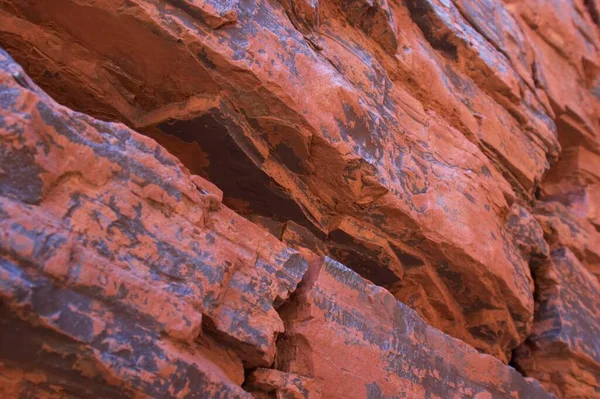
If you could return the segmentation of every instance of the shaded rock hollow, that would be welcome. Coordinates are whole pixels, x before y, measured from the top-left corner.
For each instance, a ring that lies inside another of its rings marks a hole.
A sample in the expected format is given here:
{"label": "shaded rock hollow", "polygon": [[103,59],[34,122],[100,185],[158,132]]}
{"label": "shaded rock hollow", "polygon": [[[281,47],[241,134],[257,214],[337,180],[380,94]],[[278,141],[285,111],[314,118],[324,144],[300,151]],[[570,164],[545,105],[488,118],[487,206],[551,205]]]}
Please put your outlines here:
{"label": "shaded rock hollow", "polygon": [[323,1],[309,0],[153,1],[60,0],[49,2],[0,0],[0,45],[8,51],[2,55],[0,167],[2,299],[0,390],[11,396],[267,397],[557,397],[600,398],[600,105],[598,4],[588,1],[518,3],[496,0]]}

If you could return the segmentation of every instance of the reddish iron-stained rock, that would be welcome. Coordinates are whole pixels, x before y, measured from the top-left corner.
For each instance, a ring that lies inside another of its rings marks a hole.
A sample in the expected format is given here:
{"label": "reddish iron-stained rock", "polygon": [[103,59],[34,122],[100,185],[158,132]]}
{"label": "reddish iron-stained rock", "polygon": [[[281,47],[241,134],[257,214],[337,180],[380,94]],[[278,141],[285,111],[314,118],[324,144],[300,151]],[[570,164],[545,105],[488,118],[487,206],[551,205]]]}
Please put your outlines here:
{"label": "reddish iron-stained rock", "polygon": [[[460,115],[459,120],[454,122],[463,133],[477,144],[504,174],[519,196],[529,198],[542,175],[557,158],[559,148],[552,113],[531,90],[532,78],[527,55],[527,44],[516,22],[498,0],[480,2],[476,0],[450,1],[432,1],[407,1],[411,16],[418,25],[431,45],[443,56],[437,59],[439,66],[427,67],[444,84],[440,87],[431,87],[431,76],[413,78],[415,71],[408,71],[412,79],[418,80],[420,90],[427,93],[428,101],[440,102],[438,92],[449,91],[458,99],[440,100],[444,104],[436,106],[442,110],[448,107],[454,112],[445,118],[449,121],[456,120],[456,112]],[[519,52],[515,54],[515,47],[508,44],[516,41]],[[476,17],[482,14],[487,16],[481,20]],[[495,134],[485,134],[492,130]]]}
{"label": "reddish iron-stained rock", "polygon": [[[25,394],[57,390],[87,395],[98,389],[100,396],[145,394],[164,397],[248,396],[239,387],[243,380],[243,366],[270,366],[274,360],[276,336],[283,331],[283,323],[275,309],[289,297],[307,269],[307,263],[298,253],[221,204],[219,190],[198,176],[193,176],[172,156],[155,142],[119,124],[102,122],[64,108],[42,93],[4,51],[0,55],[0,282],[2,302],[0,361],[5,372],[28,375],[7,390]],[[63,374],[73,379],[61,385]],[[41,372],[46,379],[34,377]]]}
{"label": "reddish iron-stained rock", "polygon": [[556,168],[547,175],[542,186],[545,198],[561,202],[575,215],[579,218],[585,219],[594,225],[596,229],[600,232],[600,166],[600,154],[591,151],[582,145],[568,148],[561,154],[561,159]]}
{"label": "reddish iron-stained rock", "polygon": [[[59,102],[90,117],[56,105],[4,54],[0,65],[0,233],[2,336],[12,345],[0,347],[0,380],[6,396],[40,396],[74,391],[81,395],[195,396],[314,397],[544,397],[543,391],[498,362],[513,361],[525,375],[538,377],[549,390],[565,397],[600,397],[597,390],[600,256],[600,9],[599,0],[329,0],[0,0],[0,41],[38,84]],[[37,356],[12,350],[19,345],[30,346]],[[5,330],[14,323],[23,334]],[[429,326],[404,306],[414,309]],[[304,280],[303,294],[295,289]]]}
{"label": "reddish iron-stained rock", "polygon": [[245,381],[244,388],[252,393],[255,398],[298,399],[318,399],[322,398],[322,389],[319,382],[313,378],[305,377],[272,369],[264,369],[260,368],[253,371]]}
{"label": "reddish iron-stained rock", "polygon": [[551,249],[558,249],[562,247],[568,248],[589,271],[600,279],[600,234],[589,221],[584,218],[578,218],[563,205],[557,202],[542,202],[536,205],[534,211],[536,219],[544,230],[544,237]]}
{"label": "reddish iron-stained rock", "polygon": [[[444,390],[452,395],[482,398],[489,394],[521,397],[549,398],[536,383],[528,382],[511,368],[432,327],[383,288],[375,286],[339,263],[312,253],[327,250],[308,230],[289,221],[280,230],[282,239],[302,248],[309,263],[274,237],[221,205],[221,191],[205,180],[192,175],[159,145],[120,124],[99,121],[59,105],[42,92],[4,51],[0,55],[1,150],[0,209],[0,393],[5,397],[84,396],[117,397],[263,398],[380,397],[386,396],[441,397]],[[8,172],[23,179],[10,179]],[[305,285],[297,290],[301,278]]]}
{"label": "reddish iron-stained rock", "polygon": [[559,141],[563,149],[560,160],[545,179],[541,191],[546,198],[562,202],[573,213],[588,220],[600,230],[600,174],[598,166],[600,159],[600,103],[598,94],[600,86],[600,38],[598,34],[596,2],[575,0],[549,3],[537,0],[511,3],[509,9],[518,20],[534,52],[535,82],[539,91],[545,93],[554,112]]}
{"label": "reddish iron-stained rock", "polygon": [[536,381],[528,381],[516,371],[490,356],[480,354],[468,345],[446,335],[424,323],[415,312],[398,301],[385,290],[366,281],[353,271],[326,257],[310,274],[292,300],[282,307],[281,314],[285,321],[285,334],[279,341],[276,365],[279,369],[322,380],[323,397],[332,398],[501,398],[551,398]]}
{"label": "reddish iron-stained rock", "polygon": [[600,40],[595,23],[582,0],[547,2],[536,0],[524,2],[508,1],[509,9],[520,22],[520,26],[528,40],[534,53],[536,86],[545,92],[555,113],[561,145],[566,148],[576,145],[583,145],[597,150],[600,143],[599,120],[594,108],[586,105],[595,103],[593,91],[589,90],[594,83],[600,68],[599,54]]}
{"label": "reddish iron-stained rock", "polygon": [[533,331],[523,345],[515,351],[513,362],[525,375],[536,378],[548,391],[565,398],[600,398],[600,302],[600,287],[597,278],[590,274],[569,249],[563,247],[553,251],[550,260],[536,268],[534,272],[536,283],[536,310]]}
{"label": "reddish iron-stained rock", "polygon": [[510,214],[508,223],[510,231],[515,238],[515,242],[524,257],[528,259],[530,264],[545,260],[549,255],[549,248],[547,243],[544,238],[544,233],[542,228],[538,222],[528,210],[521,206],[515,204],[512,209]]}
{"label": "reddish iron-stained rock", "polygon": [[[528,78],[513,71],[504,55],[490,45],[464,19],[455,35],[463,40],[458,60],[447,57],[432,38],[418,31],[423,25],[412,7],[387,1],[320,2],[307,0],[204,2],[134,0],[107,4],[103,1],[58,0],[48,4],[2,0],[0,4],[0,40],[45,88],[66,104],[95,116],[123,121],[157,140],[181,159],[193,172],[207,178],[223,190],[223,203],[251,219],[295,224],[308,229],[332,255],[416,309],[431,324],[507,362],[511,352],[528,334],[533,316],[532,282],[527,259],[519,250],[506,222],[514,200],[528,201],[558,152],[554,123],[527,85]],[[507,66],[488,84],[472,74],[472,69],[487,65],[484,75],[499,65]],[[479,40],[484,55],[467,46],[467,40]],[[493,90],[506,86],[498,98]]]}
{"label": "reddish iron-stained rock", "polygon": [[152,320],[122,311],[126,304],[116,306],[108,301],[95,300],[92,295],[63,287],[34,269],[23,265],[26,261],[3,255],[0,264],[2,306],[0,310],[0,394],[4,397],[68,397],[65,395],[120,398],[134,397],[192,397],[196,398],[217,397],[245,398],[250,397],[195,345],[185,345],[162,337]]}

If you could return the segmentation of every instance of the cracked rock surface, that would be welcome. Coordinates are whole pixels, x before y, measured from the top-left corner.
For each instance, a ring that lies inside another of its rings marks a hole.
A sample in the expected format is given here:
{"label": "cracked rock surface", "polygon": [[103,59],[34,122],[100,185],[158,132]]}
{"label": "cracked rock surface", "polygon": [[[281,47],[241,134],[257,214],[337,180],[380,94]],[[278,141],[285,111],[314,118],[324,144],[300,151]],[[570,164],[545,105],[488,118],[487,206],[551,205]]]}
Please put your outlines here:
{"label": "cracked rock surface", "polygon": [[531,1],[493,0],[75,0],[0,0],[0,77],[0,392],[9,397],[147,397],[366,398],[600,398],[600,4],[595,0]]}

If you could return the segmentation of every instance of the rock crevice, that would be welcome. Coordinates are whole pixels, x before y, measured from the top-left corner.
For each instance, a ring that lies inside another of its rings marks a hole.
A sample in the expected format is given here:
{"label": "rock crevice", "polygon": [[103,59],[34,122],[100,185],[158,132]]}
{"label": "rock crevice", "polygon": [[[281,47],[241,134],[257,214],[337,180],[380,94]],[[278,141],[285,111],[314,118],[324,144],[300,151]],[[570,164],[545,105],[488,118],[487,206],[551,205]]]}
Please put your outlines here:
{"label": "rock crevice", "polygon": [[[70,395],[192,397],[324,398],[467,397],[539,397],[592,398],[600,396],[598,286],[600,271],[600,43],[595,1],[427,0],[392,1],[382,0],[201,0],[58,0],[51,2],[0,0],[0,66],[0,209],[1,337],[11,344],[0,349],[0,392],[13,396]],[[14,351],[16,345],[31,345],[31,352]]]}

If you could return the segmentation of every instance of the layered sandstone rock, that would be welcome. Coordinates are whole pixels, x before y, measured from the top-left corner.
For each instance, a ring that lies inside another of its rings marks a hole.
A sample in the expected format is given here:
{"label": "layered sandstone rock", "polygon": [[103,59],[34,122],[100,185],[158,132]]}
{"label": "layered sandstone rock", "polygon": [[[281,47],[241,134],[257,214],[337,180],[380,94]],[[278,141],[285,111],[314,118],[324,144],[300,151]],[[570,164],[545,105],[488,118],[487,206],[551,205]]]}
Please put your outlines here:
{"label": "layered sandstone rock", "polygon": [[39,90],[5,52],[0,54],[2,104],[0,198],[0,292],[2,296],[1,359],[6,380],[18,375],[24,376],[2,387],[6,396],[19,391],[25,396],[55,391],[84,395],[129,396],[135,393],[164,397],[248,396],[239,386],[244,380],[244,367],[270,366],[274,361],[276,336],[283,331],[283,322],[274,308],[287,299],[307,270],[307,262],[297,253],[221,204],[220,191],[202,178],[190,175],[178,160],[153,141],[119,124],[103,122],[61,107]]}
{"label": "layered sandstone rock", "polygon": [[482,356],[473,349],[429,326],[413,311],[399,302],[386,290],[369,283],[344,266],[330,259],[312,269],[310,276],[298,290],[293,300],[283,306],[280,312],[286,321],[284,336],[278,342],[277,366],[283,370],[316,377],[326,382],[323,386],[323,397],[350,398],[400,398],[404,397],[435,398],[483,398],[496,397],[539,398],[550,397],[537,382],[527,381],[516,371],[490,356]]}
{"label": "layered sandstone rock", "polygon": [[[426,324],[415,312],[396,300],[386,289],[374,285],[342,265],[305,248],[309,235],[299,226],[288,225],[281,236],[301,247],[302,255],[221,204],[221,192],[206,180],[193,175],[159,144],[119,124],[99,121],[56,104],[33,83],[4,51],[0,53],[0,158],[2,167],[0,175],[0,392],[3,397],[131,397],[264,398],[379,397],[387,396],[424,397],[449,394],[454,397],[496,395],[543,398],[549,397],[537,382],[526,380],[513,369]],[[365,361],[377,362],[365,371]]]}
{"label": "layered sandstone rock", "polygon": [[558,136],[562,149],[559,161],[545,177],[539,195],[545,201],[535,205],[533,212],[544,231],[544,237],[550,247],[551,257],[532,266],[536,287],[536,313],[531,335],[513,356],[514,363],[524,374],[538,379],[549,391],[566,398],[600,398],[600,332],[598,270],[600,243],[598,208],[600,204],[600,139],[598,97],[600,63],[598,56],[599,46],[597,5],[593,2],[554,2],[550,4],[535,1],[510,4],[511,10],[520,22],[535,54],[536,86],[545,92],[555,115]]}
{"label": "layered sandstone rock", "polygon": [[514,358],[516,366],[526,374],[539,380],[551,392],[560,397],[573,398],[592,398],[600,396],[600,307],[597,302],[600,297],[600,285],[595,277],[591,275],[569,249],[561,248],[552,252],[552,257],[535,271],[537,296],[537,306],[532,334],[516,352]]}
{"label": "layered sandstone rock", "polygon": [[[487,43],[479,50],[469,46],[464,36],[471,34],[484,44],[485,39],[460,19],[452,55],[426,26],[445,22],[445,6],[360,2],[340,3],[248,1],[187,3],[158,1],[131,1],[108,5],[100,1],[61,0],[49,3],[2,1],[0,39],[46,88],[65,104],[103,118],[118,119],[153,137],[180,158],[193,172],[209,179],[224,191],[224,203],[253,220],[270,219],[280,223],[293,222],[309,229],[333,256],[417,310],[427,322],[487,353],[508,362],[511,350],[524,340],[531,326],[534,306],[528,260],[517,248],[506,222],[515,198],[527,201],[558,152],[554,122],[522,77],[512,70],[504,55]],[[226,23],[209,23],[206,16],[219,8],[233,19]],[[483,66],[483,77],[495,67],[506,74],[485,80],[470,72]],[[474,65],[463,65],[460,60],[473,59]]]}
{"label": "layered sandstone rock", "polygon": [[[2,55],[0,185],[0,253],[3,264],[3,336],[7,343],[0,376],[8,394],[41,395],[57,387],[83,395],[102,388],[102,395],[198,396],[311,397],[543,397],[543,391],[500,362],[509,363],[559,397],[600,398],[599,370],[600,182],[600,5],[596,0],[539,1],[487,0],[113,0],[0,0],[0,43],[23,66],[32,79],[60,103],[85,114],[57,106],[6,55]],[[43,356],[21,355],[11,348],[27,344]],[[149,362],[142,341],[160,362]],[[54,355],[75,360],[56,363]],[[22,333],[6,332],[13,323]]]}
{"label": "layered sandstone rock", "polygon": [[561,248],[566,248],[583,264],[585,268],[600,280],[600,231],[596,230],[592,224],[584,218],[579,217],[559,202],[542,202],[537,204],[534,210],[535,217],[539,224],[543,229],[544,238],[552,250],[557,250]]}

